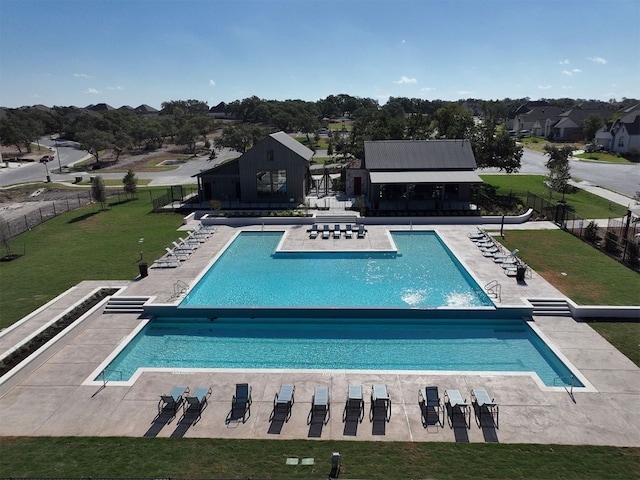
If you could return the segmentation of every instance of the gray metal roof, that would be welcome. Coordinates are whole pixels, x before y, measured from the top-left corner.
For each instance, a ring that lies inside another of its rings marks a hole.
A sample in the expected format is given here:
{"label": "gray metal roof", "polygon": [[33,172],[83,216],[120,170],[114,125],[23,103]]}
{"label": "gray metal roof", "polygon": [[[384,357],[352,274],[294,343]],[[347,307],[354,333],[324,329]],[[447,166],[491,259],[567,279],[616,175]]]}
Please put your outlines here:
{"label": "gray metal roof", "polygon": [[476,163],[469,140],[385,140],[383,141],[364,141],[365,161],[365,167],[369,170],[453,170],[460,169],[467,170],[476,168]]}
{"label": "gray metal roof", "polygon": [[314,152],[293,138],[289,135],[282,131],[276,133],[270,134],[270,137],[282,144],[302,157],[306,160],[310,160]]}
{"label": "gray metal roof", "polygon": [[465,183],[478,184],[483,183],[482,179],[473,171],[388,171],[384,172],[370,172],[370,179],[372,184],[430,184]]}

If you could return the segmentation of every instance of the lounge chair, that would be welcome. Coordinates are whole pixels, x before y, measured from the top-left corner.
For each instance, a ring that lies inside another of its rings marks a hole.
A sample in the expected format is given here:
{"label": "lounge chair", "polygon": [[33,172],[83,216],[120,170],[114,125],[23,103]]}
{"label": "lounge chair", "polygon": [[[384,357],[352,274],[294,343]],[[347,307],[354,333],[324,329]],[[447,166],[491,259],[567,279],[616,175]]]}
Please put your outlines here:
{"label": "lounge chair", "polygon": [[425,427],[429,424],[428,419],[430,409],[434,411],[437,417],[439,425],[444,423],[440,420],[442,405],[437,386],[428,386],[420,389],[419,392],[419,402],[422,406],[423,424]]}
{"label": "lounge chair", "polygon": [[347,224],[345,228],[345,238],[349,238],[348,239],[352,238],[353,234],[352,226],[351,224]]}
{"label": "lounge chair", "polygon": [[475,241],[490,238],[488,234],[483,230],[478,227],[477,231],[475,232],[470,232],[466,235],[473,241]]}
{"label": "lounge chair", "polygon": [[316,386],[314,389],[314,393],[312,399],[312,404],[308,419],[308,424],[313,423],[315,419],[321,419],[321,422],[326,425],[328,423],[330,416],[330,408],[329,389],[325,386]]}
{"label": "lounge chair", "polygon": [[493,247],[481,249],[481,252],[483,256],[488,257],[493,257],[496,255],[500,254],[501,250],[497,246],[493,246]]}
{"label": "lounge chair", "polygon": [[330,232],[329,225],[325,224],[324,226],[323,224],[322,238],[325,239],[329,239],[330,237]]}
{"label": "lounge chair", "polygon": [[372,420],[375,420],[376,411],[383,409],[384,411],[384,417],[386,421],[389,421],[391,414],[391,403],[387,388],[385,384],[375,384],[372,386],[371,397],[371,404]]}
{"label": "lounge chair", "polygon": [[202,242],[201,242],[197,240],[189,239],[190,238],[185,239],[181,237],[179,237],[180,245],[186,245],[190,247],[193,247],[194,249],[199,247]]}
{"label": "lounge chair", "polygon": [[341,232],[340,225],[335,223],[333,233],[333,238],[335,239],[339,239],[341,235]]}
{"label": "lounge chair", "polygon": [[166,395],[161,395],[160,400],[158,404],[158,408],[159,414],[166,408],[171,409],[174,415],[182,404],[184,400],[183,396],[189,392],[189,388],[186,386],[174,386],[170,394]]}
{"label": "lounge chair", "polygon": [[499,407],[494,398],[491,398],[485,389],[476,388],[471,390],[471,398],[474,411],[479,426],[482,427],[482,414],[489,415],[497,429],[499,418]]}
{"label": "lounge chair", "polygon": [[451,389],[447,389],[444,396],[446,401],[444,402],[448,412],[452,428],[455,413],[457,412],[462,415],[463,420],[466,428],[467,424],[467,415],[466,415],[469,410],[469,405],[458,390]]}
{"label": "lounge chair", "polygon": [[171,257],[182,259],[185,259],[189,257],[190,253],[190,252],[185,251],[181,251],[167,247],[165,247],[165,250],[170,258]]}
{"label": "lounge chair", "polygon": [[161,266],[166,267],[176,267],[180,266],[181,263],[179,259],[175,257],[171,257],[167,258],[163,258],[157,259],[153,262],[153,265]]}
{"label": "lounge chair", "polygon": [[184,404],[185,408],[185,412],[193,408],[200,415],[202,411],[207,405],[207,399],[211,394],[213,390],[209,387],[199,387],[194,391],[193,395],[186,395]]}
{"label": "lounge chair", "polygon": [[310,239],[314,239],[317,238],[319,232],[317,224],[313,224],[311,230],[309,231],[309,235]]}
{"label": "lounge chair", "polygon": [[195,231],[205,233],[210,235],[214,233],[216,233],[217,230],[215,226],[209,226],[205,225],[201,222],[195,227]]}
{"label": "lounge chair", "polygon": [[506,259],[515,258],[516,255],[519,251],[519,249],[514,249],[514,250],[506,254],[504,254],[494,255],[494,261],[499,262],[501,262]]}
{"label": "lounge chair", "polygon": [[494,241],[490,239],[486,240],[484,240],[482,241],[476,242],[476,246],[477,246],[482,249],[483,248],[488,248],[496,245]]}
{"label": "lounge chair", "polygon": [[362,422],[364,415],[364,405],[363,388],[361,384],[350,384],[348,387],[348,393],[344,411],[343,414],[343,421],[357,418],[358,422]]}
{"label": "lounge chair", "polygon": [[210,235],[209,234],[199,233],[195,231],[188,231],[187,233],[190,240],[196,241],[202,243],[208,239]]}
{"label": "lounge chair", "polygon": [[274,412],[281,411],[285,413],[286,417],[285,418],[287,422],[290,417],[291,410],[295,400],[294,399],[295,386],[291,384],[282,384],[279,390],[276,394],[274,398]]}
{"label": "lounge chair", "polygon": [[366,230],[364,224],[359,224],[358,227],[357,238],[364,238],[366,234]]}
{"label": "lounge chair", "polygon": [[192,245],[184,244],[179,244],[175,241],[173,241],[172,244],[174,247],[174,251],[188,251],[190,252],[198,248]]}
{"label": "lounge chair", "polygon": [[230,416],[235,419],[242,418],[243,424],[246,420],[246,415],[248,411],[250,414],[250,407],[252,403],[251,386],[246,383],[236,384],[235,394],[232,399],[232,408]]}

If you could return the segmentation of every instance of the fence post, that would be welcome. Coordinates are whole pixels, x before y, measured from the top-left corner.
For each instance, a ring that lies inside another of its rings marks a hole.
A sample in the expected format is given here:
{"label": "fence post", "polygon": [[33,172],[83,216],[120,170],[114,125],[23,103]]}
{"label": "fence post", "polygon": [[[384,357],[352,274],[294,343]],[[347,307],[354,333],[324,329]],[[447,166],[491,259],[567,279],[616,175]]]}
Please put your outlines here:
{"label": "fence post", "polygon": [[53,206],[53,211],[54,217],[57,216],[56,210],[55,201],[52,202]]}
{"label": "fence post", "polygon": [[28,231],[29,229],[28,219],[27,215],[24,216],[25,222],[25,231]]}

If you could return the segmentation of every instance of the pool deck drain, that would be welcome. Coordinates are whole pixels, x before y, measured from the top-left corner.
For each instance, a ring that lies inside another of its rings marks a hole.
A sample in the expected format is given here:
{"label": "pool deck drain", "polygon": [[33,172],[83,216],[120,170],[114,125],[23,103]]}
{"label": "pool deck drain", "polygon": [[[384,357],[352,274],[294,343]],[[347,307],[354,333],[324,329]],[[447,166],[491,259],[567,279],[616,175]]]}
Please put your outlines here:
{"label": "pool deck drain", "polygon": [[[544,391],[528,376],[475,375],[424,373],[405,375],[385,371],[362,374],[343,371],[308,373],[294,371],[254,372],[250,370],[223,372],[144,372],[131,386],[82,385],[91,373],[141,321],[137,314],[104,314],[100,311],[93,314],[10,381],[0,386],[0,436],[102,436],[231,438],[418,441],[588,444],[626,446],[640,446],[640,369],[584,323],[568,317],[533,317],[536,326],[596,388],[595,392]],[[475,226],[436,226],[419,228],[436,231],[481,286],[496,278],[502,285],[502,305],[524,305],[524,298],[565,298],[536,273],[522,285],[504,275],[501,268],[481,255],[465,235]],[[485,388],[500,405],[499,425],[479,427],[472,416],[466,427],[443,418],[443,425],[424,423],[418,401],[418,390],[425,385],[438,385],[442,397],[445,389],[458,389],[468,401],[471,388]],[[156,302],[176,302],[173,286],[178,279],[190,285],[238,229],[220,226],[217,232],[177,269],[151,269],[148,277],[128,283],[123,295],[156,297]],[[212,393],[200,419],[196,423],[190,416],[158,414],[159,395],[169,393],[174,385],[186,384],[192,389],[211,385]],[[387,384],[392,404],[390,422],[370,421],[369,393],[374,382]],[[239,382],[252,384],[253,402],[245,423],[228,421],[235,384]],[[365,390],[365,414],[362,422],[342,422],[348,384],[361,383]],[[272,418],[273,398],[281,383],[296,384],[296,401],[287,422]],[[307,423],[315,385],[329,387],[331,403],[329,421],[325,424]],[[409,229],[405,226],[368,226],[367,247],[374,248],[387,237],[387,229]],[[33,316],[33,322],[40,325],[61,311],[68,300],[64,298]],[[339,242],[362,243],[362,239],[316,239],[312,247],[332,251]],[[306,227],[289,228],[288,240],[310,246]],[[72,295],[85,288],[83,281]],[[11,333],[16,336],[22,330],[16,327]],[[30,319],[20,328],[29,329]],[[264,227],[273,231],[284,227]]]}

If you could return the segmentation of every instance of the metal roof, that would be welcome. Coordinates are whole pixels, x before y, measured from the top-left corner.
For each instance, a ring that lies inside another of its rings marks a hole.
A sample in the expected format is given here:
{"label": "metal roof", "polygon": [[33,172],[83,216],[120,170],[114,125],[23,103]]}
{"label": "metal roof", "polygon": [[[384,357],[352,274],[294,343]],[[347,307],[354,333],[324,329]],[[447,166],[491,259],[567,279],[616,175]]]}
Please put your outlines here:
{"label": "metal roof", "polygon": [[302,144],[293,138],[289,135],[282,131],[276,133],[270,134],[270,137],[282,144],[306,160],[310,160],[314,153],[313,151]]}
{"label": "metal roof", "polygon": [[474,184],[479,183],[483,183],[482,179],[473,171],[396,171],[388,172],[370,172],[370,179],[372,184],[425,184],[470,183]]}
{"label": "metal roof", "polygon": [[476,169],[476,163],[469,140],[386,140],[382,141],[364,141],[365,165],[368,170],[439,170],[462,169]]}

